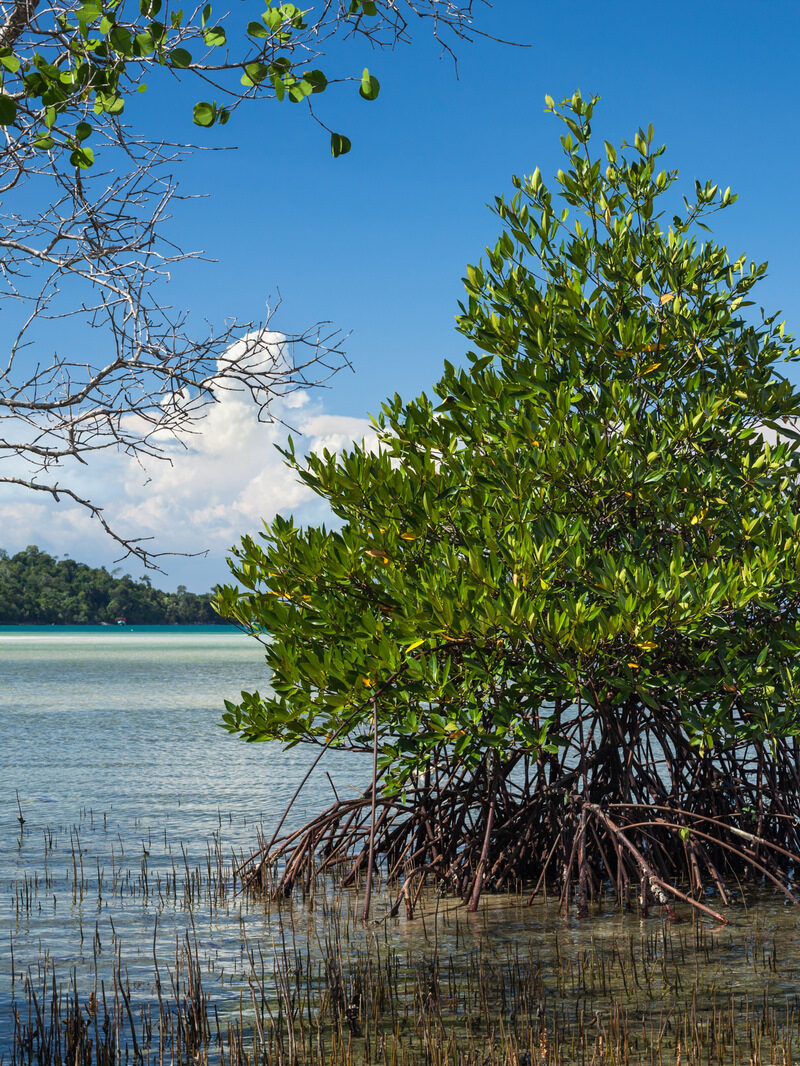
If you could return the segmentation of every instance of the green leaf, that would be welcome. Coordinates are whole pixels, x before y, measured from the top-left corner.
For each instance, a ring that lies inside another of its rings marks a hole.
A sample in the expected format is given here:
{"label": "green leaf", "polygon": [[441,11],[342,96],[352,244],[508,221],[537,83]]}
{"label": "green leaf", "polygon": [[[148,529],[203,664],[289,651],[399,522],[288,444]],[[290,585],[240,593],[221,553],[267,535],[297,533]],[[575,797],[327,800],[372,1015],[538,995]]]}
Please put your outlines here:
{"label": "green leaf", "polygon": [[6,94],[0,93],[0,126],[7,126],[14,122],[17,112],[17,105],[13,99]]}
{"label": "green leaf", "polygon": [[190,66],[192,62],[192,57],[190,52],[183,48],[175,48],[170,53],[169,58],[172,66],[179,69],[184,69]]}
{"label": "green leaf", "polygon": [[203,101],[194,105],[193,112],[193,120],[196,125],[203,127],[209,127],[213,125],[216,117],[216,108],[210,103]]}
{"label": "green leaf", "polygon": [[20,59],[8,48],[4,48],[0,50],[0,64],[11,73],[17,73],[20,68]]}
{"label": "green leaf", "polygon": [[226,34],[224,28],[220,25],[207,29],[204,33],[204,42],[209,47],[219,47],[226,44]]}
{"label": "green leaf", "polygon": [[360,90],[360,96],[366,100],[371,101],[377,99],[380,90],[380,86],[377,78],[370,74],[368,68],[364,68],[362,75]]}
{"label": "green leaf", "polygon": [[347,153],[351,150],[351,142],[349,138],[342,134],[336,133],[331,133],[331,148],[332,154],[335,158]]}
{"label": "green leaf", "polygon": [[85,122],[81,122],[77,124],[75,134],[78,141],[82,142],[89,138],[93,132],[91,124]]}
{"label": "green leaf", "polygon": [[780,436],[788,437],[796,441],[800,441],[800,432],[785,423],[779,423],[765,418],[763,424],[774,431]]}
{"label": "green leaf", "polygon": [[120,95],[102,94],[98,93],[96,97],[95,111],[99,113],[115,114],[119,114],[123,112],[125,104],[124,98]]}
{"label": "green leaf", "polygon": [[315,69],[304,73],[303,77],[312,87],[312,92],[316,94],[325,91],[328,83],[327,78],[321,70]]}
{"label": "green leaf", "polygon": [[102,15],[102,7],[98,0],[85,0],[77,10],[75,16],[79,23],[84,27],[99,19]]}
{"label": "green leaf", "polygon": [[304,79],[295,82],[290,86],[289,91],[290,100],[294,102],[301,102],[313,92],[311,84]]}
{"label": "green leaf", "polygon": [[266,28],[263,24],[255,21],[248,22],[247,32],[250,36],[261,39],[269,38],[270,34],[270,30]]}
{"label": "green leaf", "polygon": [[142,57],[146,57],[152,54],[155,50],[156,44],[150,32],[144,31],[136,35],[134,41],[133,50],[134,54]]}
{"label": "green leaf", "polygon": [[259,84],[269,75],[269,69],[265,64],[258,62],[247,63],[241,79],[241,84],[248,87]]}
{"label": "green leaf", "polygon": [[72,151],[69,158],[72,165],[82,169],[88,169],[93,165],[94,159],[93,149],[81,146]]}
{"label": "green leaf", "polygon": [[42,150],[48,150],[54,147],[56,142],[52,136],[48,134],[41,134],[32,141],[34,148]]}
{"label": "green leaf", "polygon": [[114,26],[109,35],[109,39],[115,50],[126,57],[132,55],[133,49],[133,40],[130,32],[126,27],[120,26]]}

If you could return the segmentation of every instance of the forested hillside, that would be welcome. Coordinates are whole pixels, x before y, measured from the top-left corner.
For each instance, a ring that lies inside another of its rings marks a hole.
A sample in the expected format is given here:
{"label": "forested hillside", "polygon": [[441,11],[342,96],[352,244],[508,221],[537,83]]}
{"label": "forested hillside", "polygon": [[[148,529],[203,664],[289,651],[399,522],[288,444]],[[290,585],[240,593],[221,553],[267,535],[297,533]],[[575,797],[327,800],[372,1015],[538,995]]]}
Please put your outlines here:
{"label": "forested hillside", "polygon": [[199,595],[188,592],[182,585],[173,594],[154,588],[147,578],[136,582],[128,575],[119,577],[103,568],[94,568],[70,559],[58,560],[33,545],[12,556],[0,548],[0,624],[87,624],[114,623],[123,617],[128,624],[211,624],[220,622],[219,616],[211,609],[211,593]]}

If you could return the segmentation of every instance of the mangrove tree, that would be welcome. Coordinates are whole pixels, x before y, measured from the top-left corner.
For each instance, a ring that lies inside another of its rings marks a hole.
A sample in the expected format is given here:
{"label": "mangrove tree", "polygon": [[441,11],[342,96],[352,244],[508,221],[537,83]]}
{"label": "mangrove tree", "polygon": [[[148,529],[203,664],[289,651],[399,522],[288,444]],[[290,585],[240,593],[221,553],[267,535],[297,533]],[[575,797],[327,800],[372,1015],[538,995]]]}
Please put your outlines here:
{"label": "mangrove tree", "polygon": [[252,860],[251,880],[277,871],[277,887],[288,892],[299,877],[343,863],[347,882],[380,863],[410,912],[426,877],[477,905],[481,891],[526,883],[534,894],[549,883],[585,914],[593,897],[612,892],[624,903],[691,904],[725,919],[702,900],[709,888],[727,904],[733,879],[757,878],[791,897],[800,819],[798,680],[800,673],[800,437],[794,427],[800,396],[782,371],[799,353],[778,317],[758,311],[752,295],[767,266],[732,257],[710,237],[709,218],[735,202],[730,190],[699,182],[683,200],[650,129],[638,131],[632,143],[596,150],[590,131],[596,102],[577,95],[552,110],[563,123],[564,164],[549,187],[538,171],[514,180],[515,195],[495,201],[503,232],[480,265],[468,267],[458,327],[474,348],[462,368],[446,364],[433,396],[388,399],[376,421],[378,445],[299,458],[290,444],[287,460],[337,517],[332,527],[301,528],[279,516],[258,539],[244,537],[231,562],[237,585],[221,590],[221,613],[265,635],[271,688],[227,705],[223,724],[249,741],[271,740],[374,753],[374,778],[362,796],[342,797],[297,832],[283,831]]}

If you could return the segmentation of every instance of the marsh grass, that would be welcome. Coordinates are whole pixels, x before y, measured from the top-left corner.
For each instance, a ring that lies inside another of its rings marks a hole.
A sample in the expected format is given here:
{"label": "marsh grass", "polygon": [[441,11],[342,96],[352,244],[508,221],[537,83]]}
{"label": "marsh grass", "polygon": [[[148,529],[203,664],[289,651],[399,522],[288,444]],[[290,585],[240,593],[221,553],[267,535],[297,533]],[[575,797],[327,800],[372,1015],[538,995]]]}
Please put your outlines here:
{"label": "marsh grass", "polygon": [[[220,834],[214,834],[202,856],[151,836],[137,845],[117,839],[109,865],[84,847],[84,820],[78,826],[43,833],[39,869],[24,871],[7,894],[15,924],[10,935],[10,1020],[0,1060],[12,1066],[89,1066],[203,1064],[226,1066],[418,1066],[517,1066],[621,1064],[790,1064],[800,1058],[800,952],[793,946],[794,913],[768,898],[732,909],[733,926],[725,930],[686,911],[680,923],[639,918],[598,901],[587,919],[568,919],[553,902],[528,906],[524,890],[483,898],[479,912],[471,916],[456,899],[422,894],[414,920],[391,917],[392,893],[378,883],[374,922],[363,926],[360,886],[343,887],[336,872],[305,882],[297,900],[249,899],[231,879],[238,857],[226,855]],[[71,926],[72,951],[52,951],[46,933],[54,913]]]}

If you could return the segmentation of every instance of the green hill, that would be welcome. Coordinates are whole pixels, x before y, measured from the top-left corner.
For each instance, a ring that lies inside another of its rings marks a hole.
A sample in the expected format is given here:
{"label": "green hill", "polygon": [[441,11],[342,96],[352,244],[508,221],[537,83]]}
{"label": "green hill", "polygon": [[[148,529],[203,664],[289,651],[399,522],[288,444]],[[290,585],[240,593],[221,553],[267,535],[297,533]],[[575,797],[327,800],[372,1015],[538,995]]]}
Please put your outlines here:
{"label": "green hill", "polygon": [[197,595],[180,586],[172,593],[154,588],[147,578],[135,582],[129,575],[119,577],[104,568],[94,568],[70,559],[58,560],[33,545],[12,556],[0,548],[0,624],[64,624],[68,625],[114,623],[123,617],[128,624],[220,624],[221,620],[211,607],[212,592]]}

